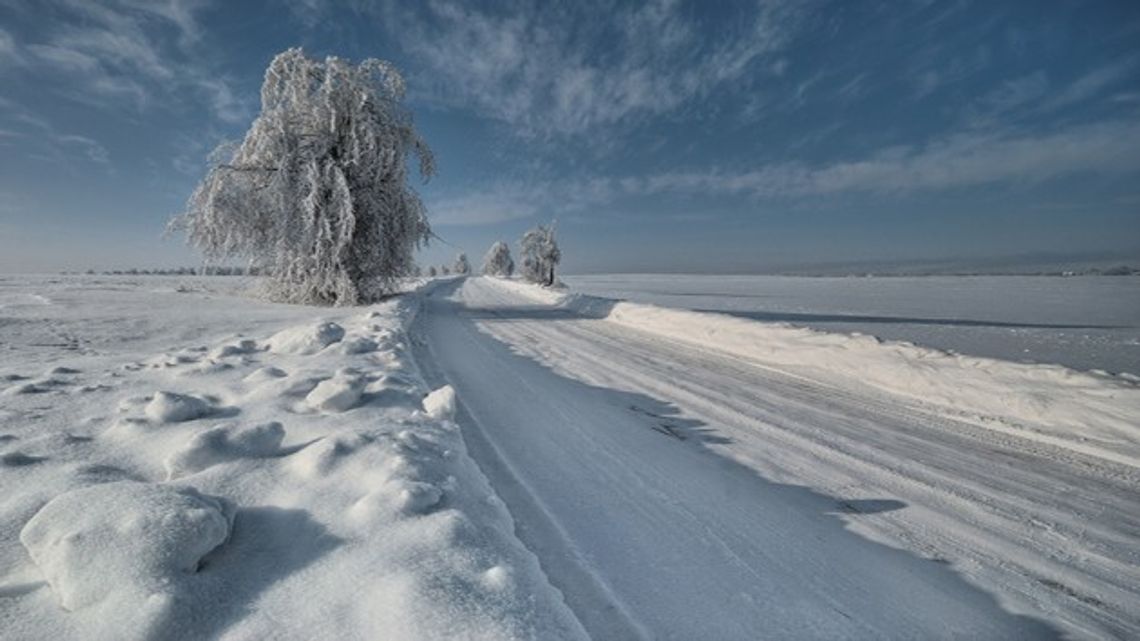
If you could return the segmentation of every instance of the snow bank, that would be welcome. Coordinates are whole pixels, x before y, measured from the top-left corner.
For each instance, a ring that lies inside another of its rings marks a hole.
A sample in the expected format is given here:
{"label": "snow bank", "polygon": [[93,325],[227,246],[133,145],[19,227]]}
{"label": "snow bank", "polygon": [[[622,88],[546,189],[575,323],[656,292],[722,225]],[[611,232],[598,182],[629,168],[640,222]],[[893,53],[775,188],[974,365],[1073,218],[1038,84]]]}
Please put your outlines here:
{"label": "snow bank", "polygon": [[203,495],[192,489],[129,481],[94,485],[65,493],[51,500],[23,527],[19,538],[65,608],[72,611],[112,598],[118,607],[151,608],[157,595],[175,595],[182,577],[195,571],[205,555],[224,543],[229,535],[233,518],[233,508],[223,499]]}
{"label": "snow bank", "polygon": [[950,353],[901,342],[884,341],[868,335],[827,333],[780,323],[768,323],[719,314],[667,308],[561,292],[514,281],[484,278],[486,282],[542,303],[560,306],[586,317],[602,319],[665,338],[723,352],[756,364],[819,380],[831,380],[842,386],[864,385],[982,423],[994,429],[1006,430],[1130,465],[1140,461],[1140,385],[1125,377],[1081,372],[1056,365],[1026,364]]}
{"label": "snow bank", "polygon": [[[52,370],[51,404],[35,393],[4,396],[0,416],[0,637],[31,640],[332,639],[585,639],[585,632],[528,550],[515,537],[512,519],[466,450],[462,435],[452,421],[456,400],[450,387],[430,393],[411,357],[407,328],[419,303],[411,296],[369,308],[334,311],[187,294],[179,323],[162,322],[148,345],[126,342],[83,361],[82,371]],[[146,325],[168,306],[154,304],[154,292],[140,292],[127,324]],[[5,381],[26,384],[47,365],[31,357],[29,367],[4,366]],[[211,312],[195,318],[191,312],[210,304]],[[232,312],[245,305],[247,317]]]}

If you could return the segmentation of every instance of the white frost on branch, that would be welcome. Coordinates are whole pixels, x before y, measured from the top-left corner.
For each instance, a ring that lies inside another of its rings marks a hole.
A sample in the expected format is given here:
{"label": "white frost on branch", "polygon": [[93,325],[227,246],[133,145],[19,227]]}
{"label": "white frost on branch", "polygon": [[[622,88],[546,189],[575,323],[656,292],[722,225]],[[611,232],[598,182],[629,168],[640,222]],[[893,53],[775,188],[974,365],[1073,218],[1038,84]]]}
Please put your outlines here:
{"label": "white frost on branch", "polygon": [[272,299],[300,303],[347,305],[369,302],[395,291],[399,278],[413,272],[415,250],[427,241],[431,233],[422,201],[409,184],[408,159],[416,155],[424,180],[434,173],[433,155],[414,129],[412,116],[403,103],[405,87],[399,72],[387,62],[369,58],[357,65],[335,57],[314,61],[295,48],[277,55],[267,71],[261,93],[262,111],[240,144],[220,146],[211,159],[209,172],[194,192],[185,210],[171,225],[187,232],[189,242],[213,260],[245,258],[268,274],[268,294]]}
{"label": "white frost on branch", "polygon": [[466,253],[459,253],[452,270],[457,274],[462,275],[466,275],[470,273],[471,269]]}
{"label": "white frost on branch", "polygon": [[497,241],[491,247],[485,256],[482,270],[485,275],[504,277],[510,277],[513,273],[515,267],[510,252],[509,246],[504,241]]}
{"label": "white frost on branch", "polygon": [[520,252],[522,260],[521,272],[524,278],[532,282],[550,286],[555,283],[555,267],[560,261],[562,255],[555,239],[555,228],[553,222],[549,225],[539,225],[527,231],[520,240]]}

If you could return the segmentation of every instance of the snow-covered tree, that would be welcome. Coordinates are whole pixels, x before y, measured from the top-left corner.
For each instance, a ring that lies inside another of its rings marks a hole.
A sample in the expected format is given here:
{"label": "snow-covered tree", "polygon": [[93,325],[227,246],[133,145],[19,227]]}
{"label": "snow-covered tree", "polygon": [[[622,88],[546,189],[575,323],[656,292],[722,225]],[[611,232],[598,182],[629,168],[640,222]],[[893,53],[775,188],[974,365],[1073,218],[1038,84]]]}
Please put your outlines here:
{"label": "snow-covered tree", "polygon": [[440,270],[442,275],[446,276],[451,274],[451,270],[448,266],[444,265],[440,267]]}
{"label": "snow-covered tree", "polygon": [[435,266],[429,266],[427,273],[429,277],[435,278],[438,274],[437,270]]}
{"label": "snow-covered tree", "polygon": [[504,277],[509,277],[513,274],[514,268],[514,263],[510,253],[509,245],[502,241],[497,241],[491,247],[485,256],[482,270],[485,275]]}
{"label": "snow-covered tree", "polygon": [[453,269],[456,274],[463,275],[469,274],[471,270],[470,264],[465,253],[460,253],[457,257]]}
{"label": "snow-covered tree", "polygon": [[422,202],[409,183],[408,161],[415,156],[424,180],[434,173],[432,153],[416,132],[410,112],[404,107],[405,82],[392,64],[371,58],[356,65],[333,56],[321,61],[307,58],[299,48],[280,53],[268,67],[261,91],[262,110],[241,143],[222,145],[212,156],[208,173],[190,198],[185,212],[172,221],[172,227],[186,230],[189,242],[211,259],[245,258],[269,276],[268,293],[274,299],[292,302],[345,305],[371,301],[392,292],[401,276],[410,273],[415,249],[427,241],[431,233]]}
{"label": "snow-covered tree", "polygon": [[555,283],[555,266],[560,262],[561,253],[554,236],[555,231],[553,223],[549,225],[540,225],[527,231],[520,240],[520,252],[522,259],[521,271],[524,278],[532,282],[549,286]]}

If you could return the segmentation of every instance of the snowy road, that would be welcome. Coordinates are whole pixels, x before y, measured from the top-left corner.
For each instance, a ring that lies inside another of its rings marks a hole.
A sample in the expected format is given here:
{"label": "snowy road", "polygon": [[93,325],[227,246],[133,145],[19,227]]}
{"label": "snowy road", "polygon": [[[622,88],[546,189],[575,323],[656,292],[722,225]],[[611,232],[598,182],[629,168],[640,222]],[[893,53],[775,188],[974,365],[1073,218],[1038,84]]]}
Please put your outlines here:
{"label": "snowy road", "polygon": [[881,395],[829,387],[801,376],[673,342],[527,299],[490,280],[469,279],[443,284],[427,296],[418,323],[418,360],[433,383],[449,382],[459,391],[461,425],[471,453],[511,511],[521,540],[536,553],[550,579],[594,638],[752,639],[761,638],[1108,638],[1140,635],[1137,587],[1140,583],[1140,472],[1137,468],[966,423]]}

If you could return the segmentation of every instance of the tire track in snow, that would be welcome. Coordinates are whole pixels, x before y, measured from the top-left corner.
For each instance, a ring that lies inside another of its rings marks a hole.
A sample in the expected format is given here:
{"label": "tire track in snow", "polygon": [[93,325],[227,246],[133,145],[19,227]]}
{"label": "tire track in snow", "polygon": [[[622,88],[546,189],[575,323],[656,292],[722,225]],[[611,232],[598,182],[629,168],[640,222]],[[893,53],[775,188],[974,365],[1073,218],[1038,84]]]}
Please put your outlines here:
{"label": "tire track in snow", "polygon": [[[470,280],[462,292],[473,311],[457,303],[435,303],[424,318],[431,355],[459,391],[482,434],[498,450],[490,460],[472,452],[492,478],[503,461],[564,533],[571,547],[657,638],[753,638],[757,635],[842,638],[912,638],[942,634],[948,625],[978,637],[1049,637],[1050,630],[997,609],[989,596],[972,588],[943,566],[881,546],[846,531],[836,515],[848,504],[801,488],[763,481],[750,470],[703,450],[653,432],[645,417],[629,410],[628,394],[578,383],[560,376],[519,353],[527,350],[520,335],[502,342],[475,328],[552,331],[535,339],[544,347],[567,341],[572,348],[583,348],[582,341],[564,331],[559,313],[502,300],[503,315],[479,319],[487,289]],[[596,366],[602,361],[638,371],[647,358],[606,344],[601,353],[584,357]],[[503,496],[522,527],[530,516]],[[573,586],[559,586],[573,599]],[[652,378],[658,374],[650,367],[642,376]],[[536,550],[546,565],[549,552]]]}
{"label": "tire track in snow", "polygon": [[518,353],[545,363],[563,375],[600,386],[643,392],[672,402],[738,442],[710,447],[767,472],[837,494],[851,490],[899,496],[915,508],[862,520],[861,528],[874,530],[901,545],[940,559],[952,559],[971,579],[1032,610],[1048,613],[1089,635],[1110,637],[1137,634],[1140,629],[1133,606],[1140,578],[1136,552],[1140,531],[1136,469],[965,422],[879,394],[864,395],[813,383],[799,377],[653,337],[628,328],[551,309],[539,322],[494,311],[519,306],[519,301],[495,286],[475,279],[463,289],[476,324]]}

